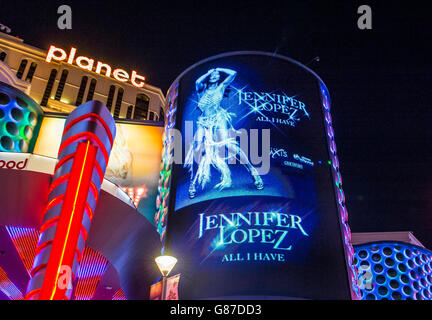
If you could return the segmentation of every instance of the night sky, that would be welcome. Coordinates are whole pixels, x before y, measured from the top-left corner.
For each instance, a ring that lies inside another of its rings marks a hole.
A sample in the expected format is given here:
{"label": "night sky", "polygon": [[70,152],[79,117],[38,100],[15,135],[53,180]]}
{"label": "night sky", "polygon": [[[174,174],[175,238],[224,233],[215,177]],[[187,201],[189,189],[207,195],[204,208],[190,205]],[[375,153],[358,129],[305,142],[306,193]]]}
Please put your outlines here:
{"label": "night sky", "polygon": [[[429,11],[417,1],[404,1],[402,5],[392,1],[265,1],[213,1],[165,3],[158,1],[87,1],[82,3],[75,1],[3,1],[0,10],[0,22],[12,28],[12,34],[20,36],[27,43],[46,50],[50,44],[67,48],[74,46],[78,48],[77,54],[91,57],[128,70],[135,69],[146,77],[149,83],[166,91],[173,80],[187,67],[206,57],[229,51],[242,50],[255,50],[276,52],[306,64],[318,55],[321,61],[312,63],[308,66],[318,73],[329,88],[332,98],[332,112],[338,152],[352,231],[356,232],[381,231],[412,231],[421,242],[432,249],[432,110],[432,63],[431,52],[432,22]],[[68,3],[73,9],[73,30],[57,30],[57,6]],[[362,4],[371,5],[373,13],[373,30],[359,30],[357,26],[357,7]]]}

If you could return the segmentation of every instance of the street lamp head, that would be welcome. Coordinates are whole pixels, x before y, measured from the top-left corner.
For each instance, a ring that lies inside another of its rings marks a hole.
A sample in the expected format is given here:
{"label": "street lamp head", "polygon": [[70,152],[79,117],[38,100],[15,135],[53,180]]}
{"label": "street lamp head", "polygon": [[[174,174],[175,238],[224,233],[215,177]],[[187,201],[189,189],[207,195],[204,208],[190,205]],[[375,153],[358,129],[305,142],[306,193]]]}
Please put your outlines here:
{"label": "street lamp head", "polygon": [[168,275],[171,271],[177,262],[177,260],[176,258],[171,256],[164,255],[156,258],[155,257],[155,261],[157,265],[163,276],[168,276]]}

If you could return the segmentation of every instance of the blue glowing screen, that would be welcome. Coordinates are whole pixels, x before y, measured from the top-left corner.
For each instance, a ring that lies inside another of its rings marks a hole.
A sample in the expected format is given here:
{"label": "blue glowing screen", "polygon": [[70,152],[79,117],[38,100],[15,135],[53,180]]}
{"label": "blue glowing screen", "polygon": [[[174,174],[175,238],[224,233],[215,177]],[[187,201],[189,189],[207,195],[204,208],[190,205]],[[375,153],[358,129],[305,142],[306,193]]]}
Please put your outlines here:
{"label": "blue glowing screen", "polygon": [[182,298],[197,298],[231,296],[279,296],[305,298],[348,298],[349,294],[343,245],[331,174],[319,83],[315,76],[292,62],[261,55],[239,55],[225,57],[201,64],[188,72],[179,80],[176,125],[182,136],[182,163],[174,163],[172,171],[172,190],[168,220],[166,248],[180,259],[177,269],[182,275],[179,291]]}

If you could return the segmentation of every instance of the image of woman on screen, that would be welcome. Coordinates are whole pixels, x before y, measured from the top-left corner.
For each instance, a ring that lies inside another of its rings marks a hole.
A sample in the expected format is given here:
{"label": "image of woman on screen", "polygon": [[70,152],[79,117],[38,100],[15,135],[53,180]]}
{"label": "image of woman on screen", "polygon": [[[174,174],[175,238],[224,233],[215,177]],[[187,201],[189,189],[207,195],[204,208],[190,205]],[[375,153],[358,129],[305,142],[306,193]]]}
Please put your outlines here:
{"label": "image of woman on screen", "polygon": [[[236,71],[224,68],[216,68],[210,70],[196,80],[196,90],[198,98],[197,107],[201,113],[197,120],[197,130],[194,137],[185,159],[185,167],[189,167],[190,175],[189,197],[194,198],[196,194],[196,184],[200,185],[202,190],[211,178],[211,166],[219,171],[221,175],[221,181],[213,187],[221,190],[232,186],[231,172],[226,161],[231,157],[236,157],[247,169],[252,176],[255,187],[259,190],[263,189],[263,182],[255,167],[250,162],[246,155],[240,147],[235,138],[230,135],[230,131],[237,132],[232,125],[232,118],[235,114],[224,109],[221,105],[228,87],[236,77]],[[194,172],[194,156],[195,154],[197,165],[196,173]],[[226,150],[228,151],[228,156],[225,156]]]}

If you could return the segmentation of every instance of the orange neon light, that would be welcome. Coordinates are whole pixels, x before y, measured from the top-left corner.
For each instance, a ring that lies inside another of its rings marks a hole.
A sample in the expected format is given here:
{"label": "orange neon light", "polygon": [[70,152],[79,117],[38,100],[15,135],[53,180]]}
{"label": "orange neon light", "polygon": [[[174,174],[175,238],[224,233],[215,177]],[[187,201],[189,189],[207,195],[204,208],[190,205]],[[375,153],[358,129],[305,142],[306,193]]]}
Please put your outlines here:
{"label": "orange neon light", "polygon": [[[83,56],[79,56],[75,58],[77,49],[72,46],[68,55],[66,51],[61,48],[50,45],[45,60],[46,62],[50,63],[53,61],[58,61],[58,62],[66,60],[68,64],[72,65],[76,65],[80,68],[88,71],[92,71],[96,60]],[[102,75],[102,68],[106,69],[105,70],[105,76],[109,77],[113,76],[116,80],[124,83],[129,81],[134,86],[140,88],[144,87],[145,83],[145,77],[140,75],[134,70],[132,70],[131,74],[124,70],[119,68],[113,69],[109,64],[98,61],[96,63],[95,73]]]}

